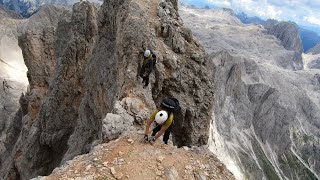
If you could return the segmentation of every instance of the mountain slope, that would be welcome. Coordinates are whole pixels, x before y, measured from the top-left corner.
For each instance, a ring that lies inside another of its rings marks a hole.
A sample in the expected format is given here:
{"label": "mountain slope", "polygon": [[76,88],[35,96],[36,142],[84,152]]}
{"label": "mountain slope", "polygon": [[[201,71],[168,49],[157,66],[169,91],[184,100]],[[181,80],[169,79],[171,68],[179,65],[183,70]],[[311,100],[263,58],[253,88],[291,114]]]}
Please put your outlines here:
{"label": "mountain slope", "polygon": [[316,54],[320,54],[320,43],[318,44],[311,49],[306,53],[314,55]]}
{"label": "mountain slope", "polygon": [[[263,27],[252,25],[243,25],[235,15],[229,10],[225,11],[224,9],[212,9],[202,10],[183,7],[181,8],[181,13],[183,13],[183,18],[187,26],[192,29],[194,34],[202,43],[202,44],[206,49],[208,53],[217,52],[223,50],[228,51],[240,56],[244,55],[249,59],[253,59],[262,63],[266,61],[266,60],[281,67],[288,69],[295,69],[295,61],[296,55],[294,51],[288,51],[282,46],[280,41],[276,39],[276,37],[272,35],[267,35]],[[204,16],[204,11],[208,15]],[[188,25],[192,22],[192,26]],[[200,17],[202,18],[195,18]]]}
{"label": "mountain slope", "polygon": [[310,30],[308,30],[302,27],[303,28],[299,28],[301,40],[302,40],[304,49],[305,52],[308,53],[308,51],[319,43],[320,43],[320,35],[317,33]]}
{"label": "mountain slope", "polygon": [[[18,0],[3,0],[0,4],[2,4],[11,10],[12,10],[20,14],[25,17],[29,17],[35,13],[39,10],[41,6],[46,5],[54,5],[62,7],[72,7],[73,4],[79,1],[75,0],[22,0],[24,1]],[[100,4],[102,3],[101,0],[90,0],[90,2],[95,2]]]}
{"label": "mountain slope", "polygon": [[320,87],[319,70],[313,70],[295,71],[294,59],[296,52],[287,50],[281,46],[281,42],[272,36],[266,34],[264,27],[252,25],[245,25],[233,21],[234,17],[231,13],[227,16],[219,10],[193,9],[182,7],[179,12],[187,26],[192,29],[195,35],[204,45],[208,52],[212,52],[211,59],[214,63],[214,110],[211,131],[210,149],[217,154],[239,179],[318,179],[320,174],[319,163],[320,135],[319,137],[320,101],[319,91]]}
{"label": "mountain slope", "polygon": [[[314,27],[305,27],[298,25],[299,36],[301,40],[304,52],[306,52],[320,42],[320,38],[319,34],[315,33],[317,32],[315,28],[314,30]],[[279,23],[278,21],[269,19],[265,21],[266,20],[263,20],[258,17],[249,17],[244,13],[243,12],[236,15],[240,19],[242,23],[247,24],[258,24],[265,25],[268,21],[272,21],[276,22],[272,25]],[[308,30],[311,29],[313,30]]]}
{"label": "mountain slope", "polygon": [[320,69],[320,44],[317,44],[316,46],[309,50],[307,54],[304,54],[304,58],[305,68],[314,69]]}
{"label": "mountain slope", "polygon": [[295,53],[293,60],[293,66],[295,70],[299,70],[303,69],[302,55],[303,51],[303,47],[299,32],[298,26],[294,23],[290,22],[278,22],[274,20],[268,20],[262,25],[267,29],[267,33],[273,35],[279,39],[280,40],[283,47],[288,50],[294,51]]}
{"label": "mountain slope", "polygon": [[5,6],[1,5],[1,1],[0,3],[0,18],[5,18],[3,17],[18,19],[22,19],[22,16],[14,11],[8,10]]}

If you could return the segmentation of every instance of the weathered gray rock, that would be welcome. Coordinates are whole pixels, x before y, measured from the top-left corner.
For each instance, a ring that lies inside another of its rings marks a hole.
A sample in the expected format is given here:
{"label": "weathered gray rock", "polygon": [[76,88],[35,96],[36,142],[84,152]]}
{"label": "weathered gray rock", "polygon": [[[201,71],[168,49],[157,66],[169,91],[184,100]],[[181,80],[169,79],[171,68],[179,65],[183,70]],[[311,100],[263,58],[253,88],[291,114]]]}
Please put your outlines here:
{"label": "weathered gray rock", "polygon": [[[302,73],[282,75],[283,79],[272,80],[280,76],[280,72],[273,69],[259,68],[254,71],[260,72],[249,75],[246,71],[249,63],[238,58],[232,57],[226,53],[222,53],[213,58],[217,67],[221,67],[217,71],[215,91],[217,95],[215,101],[215,119],[218,132],[227,140],[234,143],[238,141],[241,147],[245,149],[246,144],[251,144],[254,153],[250,153],[250,149],[237,151],[230,146],[230,154],[237,153],[243,167],[252,167],[256,163],[263,164],[262,169],[266,177],[270,179],[278,178],[283,176],[277,173],[275,169],[284,173],[286,177],[292,177],[291,171],[298,173],[297,178],[312,178],[317,176],[306,168],[313,168],[316,172],[319,165],[315,164],[309,167],[303,167],[305,166],[297,161],[295,165],[285,163],[282,158],[288,158],[295,162],[298,158],[294,155],[297,150],[301,156],[306,156],[310,159],[317,159],[320,157],[314,152],[306,151],[306,144],[297,142],[292,136],[295,131],[300,132],[300,122],[308,122],[305,128],[310,135],[305,135],[313,137],[312,141],[316,150],[320,145],[316,143],[318,138],[316,132],[319,127],[316,121],[320,114],[313,110],[319,108],[315,103],[314,99],[310,99],[305,93],[305,83],[311,85],[308,80],[313,73],[306,73],[307,75],[304,80]],[[248,170],[246,173],[249,179],[257,178],[260,174],[260,170]],[[289,84],[295,82],[299,77],[301,81],[296,89]],[[236,129],[247,129],[247,139]],[[252,162],[247,158],[251,156],[257,160]],[[306,110],[312,115],[304,116]],[[264,77],[264,83],[259,82],[261,77]],[[257,82],[248,84],[245,82],[253,82],[257,80]],[[235,112],[233,115],[225,112]],[[269,157],[279,157],[275,160]],[[291,149],[292,145],[298,149]],[[265,173],[267,168],[270,173]],[[266,150],[267,146],[272,149]],[[243,153],[248,155],[243,157]],[[308,171],[308,173],[303,173],[303,171]],[[249,130],[253,127],[253,131]]]}
{"label": "weathered gray rock", "polygon": [[52,5],[43,5],[38,11],[25,21],[27,21],[27,23],[23,25],[22,24],[19,30],[22,34],[26,31],[36,31],[40,30],[49,26],[57,27],[58,22],[62,20],[66,20],[70,21],[71,15],[71,11],[63,7],[59,7]]}
{"label": "weathered gray rock", "polygon": [[310,49],[307,53],[310,54],[315,55],[316,54],[320,54],[320,44],[317,44],[316,46]]}
{"label": "weathered gray rock", "polygon": [[203,174],[205,173],[199,170],[195,172],[194,175],[195,180],[206,180],[207,178],[205,174]]}
{"label": "weathered gray rock", "polygon": [[[90,21],[80,26],[73,26],[73,35],[68,44],[66,52],[63,58],[60,59],[59,63],[56,62],[56,54],[54,46],[56,41],[54,28],[49,28],[40,33],[32,32],[25,34],[20,40],[20,46],[23,47],[23,51],[26,63],[29,69],[28,74],[30,85],[30,91],[27,95],[28,107],[28,114],[23,117],[23,123],[27,124],[22,127],[22,132],[11,154],[16,158],[7,162],[15,161],[12,165],[8,165],[4,169],[10,169],[5,171],[4,177],[10,178],[21,177],[25,179],[32,177],[37,174],[39,175],[49,173],[56,166],[60,164],[61,158],[61,154],[65,153],[68,138],[73,130],[73,126],[76,115],[73,106],[77,106],[77,99],[81,94],[81,86],[78,86],[82,77],[75,73],[80,70],[82,75],[81,67],[86,59],[86,54],[91,53],[85,42],[91,43],[97,28],[95,25],[90,25]],[[75,7],[75,12],[81,12],[73,18],[71,24],[75,25],[79,23],[78,21],[88,20],[95,17],[95,9],[91,6],[84,5],[79,7]],[[72,52],[73,48],[77,45],[78,52]],[[88,34],[84,36],[82,31],[84,28]],[[46,106],[54,109],[46,111]],[[46,101],[42,97],[48,95]],[[60,108],[62,114],[58,113]],[[56,134],[55,130],[58,130]]]}
{"label": "weathered gray rock", "polygon": [[[209,52],[215,52],[209,57],[214,63],[214,108],[211,133],[212,138],[209,142],[209,148],[228,165],[231,160],[238,164],[238,170],[234,172],[237,177],[243,179],[318,179],[320,174],[318,151],[320,147],[319,140],[320,99],[319,94],[320,87],[318,81],[319,70],[292,71],[292,59],[295,54],[279,46],[278,40],[263,33],[264,29],[260,27],[251,25],[243,25],[233,21],[234,17],[213,10],[213,16],[207,18],[208,12],[203,9],[199,10],[193,9],[196,13],[192,15],[186,14],[182,6],[180,15],[193,31],[196,38],[200,39]],[[208,28],[204,28],[201,24],[207,24]],[[226,51],[218,51],[224,49]],[[230,165],[234,168],[234,164]]]}
{"label": "weathered gray rock", "polygon": [[[41,104],[43,96],[48,88],[50,79],[49,77],[54,67],[54,62],[50,61],[55,58],[53,57],[50,50],[54,31],[50,26],[56,26],[58,20],[68,16],[67,11],[56,8],[48,8],[44,11],[39,11],[42,16],[34,16],[38,18],[22,19],[11,15],[0,19],[1,43],[0,47],[3,53],[0,53],[1,62],[0,71],[1,83],[5,85],[4,89],[5,93],[0,93],[1,105],[5,108],[0,112],[1,122],[6,126],[1,133],[1,142],[0,147],[1,151],[0,158],[0,173],[1,177],[13,178],[20,176],[18,171],[19,167],[15,167],[14,160],[20,156],[19,148],[25,143],[25,138],[28,134],[31,126]],[[29,75],[33,89],[27,88],[26,66],[23,61],[21,50],[18,44],[18,36],[27,31],[28,37],[31,43],[25,51],[26,61],[32,71]],[[30,62],[35,58],[34,65]],[[46,30],[42,30],[42,27],[48,27]],[[37,30],[37,32],[31,32],[30,30]]]}
{"label": "weathered gray rock", "polygon": [[[179,53],[185,53],[186,49],[185,48],[185,40],[188,40],[188,42],[191,42],[192,38],[192,34],[186,29],[188,28],[183,28],[183,32],[181,29],[182,27],[182,23],[178,17],[177,11],[173,8],[172,1],[161,1],[158,8],[158,14],[160,18],[160,21],[162,25],[161,28],[161,32],[160,32],[166,44],[167,45],[172,48],[174,52]],[[178,26],[180,28],[175,28]]]}
{"label": "weathered gray rock", "polygon": [[165,177],[169,180],[178,180],[182,178],[179,176],[179,174],[174,166],[173,166],[167,169],[165,169],[164,173]]}
{"label": "weathered gray rock", "polygon": [[[38,0],[36,1],[32,0],[16,1],[6,0],[2,0],[1,2],[0,0],[0,5],[4,4],[3,5],[20,14],[25,17],[28,17],[38,12],[41,7],[46,5],[47,4],[55,5],[58,6],[71,8],[74,3],[78,2],[80,1],[71,0],[65,1],[67,0]],[[94,2],[98,4],[102,4],[101,0],[90,0],[88,1]]]}
{"label": "weathered gray rock", "polygon": [[6,168],[8,161],[8,157],[10,157],[12,151],[15,145],[15,144],[19,137],[22,127],[22,117],[27,113],[27,109],[26,100],[24,94],[20,94],[26,89],[20,89],[26,86],[15,81],[4,79],[0,77],[0,108],[0,135],[1,139],[0,144],[0,163],[1,171]]}
{"label": "weathered gray rock", "polygon": [[[160,101],[165,97],[172,96],[180,100],[182,110],[175,118],[173,137],[174,143],[179,146],[203,145],[207,143],[209,126],[212,109],[213,86],[211,69],[212,63],[208,61],[203,49],[193,38],[189,30],[184,30],[176,8],[177,1],[164,1],[166,5],[164,16],[159,20],[157,16],[150,16],[149,11],[135,2],[120,0],[113,0],[104,2],[97,17],[97,10],[92,4],[85,2],[75,4],[71,21],[64,20],[59,23],[57,29],[48,29],[38,34],[26,35],[27,39],[20,44],[25,47],[28,43],[39,48],[39,52],[23,47],[28,62],[34,59],[37,63],[29,63],[30,94],[26,97],[35,98],[31,92],[37,92],[46,96],[37,99],[40,104],[35,111],[28,110],[27,114],[22,119],[23,124],[20,136],[10,156],[15,158],[10,160],[2,174],[7,178],[15,178],[19,176],[25,179],[50,173],[55,167],[79,154],[87,153],[92,147],[103,140],[108,141],[115,138],[125,131],[132,129],[133,125],[141,127]],[[154,50],[160,60],[150,78],[150,86],[144,90],[138,75],[143,57],[142,51],[147,48]],[[167,37],[159,36],[163,34],[161,27],[168,27]],[[49,64],[56,69],[35,68],[35,66],[46,66]],[[197,61],[190,58],[194,53],[199,55],[201,60]]]}
{"label": "weathered gray rock", "polygon": [[119,104],[121,103],[117,101],[115,104],[115,110],[116,114],[108,113],[104,119],[103,120],[102,131],[102,135],[103,141],[109,142],[110,141],[118,138],[122,134],[127,131],[132,130],[131,126],[132,128],[135,119],[127,113],[127,111]]}
{"label": "weathered gray rock", "polygon": [[293,63],[295,63],[291,65],[295,68],[293,69],[299,70],[303,69],[303,64],[301,54],[302,56],[303,51],[303,47],[301,39],[299,33],[299,29],[297,25],[293,23],[289,22],[280,22],[275,24],[269,23],[271,24],[265,23],[267,24],[263,26],[267,29],[267,33],[273,35],[278,38],[281,42],[281,43],[287,50],[291,50],[295,52],[295,55],[293,59]]}
{"label": "weathered gray rock", "polygon": [[307,64],[307,67],[310,69],[320,69],[320,57],[318,58],[314,60],[313,60]]}
{"label": "weathered gray rock", "polygon": [[[115,103],[114,112],[121,115],[121,116],[129,116],[134,118],[134,122],[137,124],[141,125],[145,125],[145,121],[150,118],[150,112],[151,110],[147,108],[144,102],[137,98],[136,98],[127,97],[122,99],[121,104]],[[123,106],[125,110],[124,111],[117,107],[122,107]],[[128,119],[129,117],[125,118]]]}
{"label": "weathered gray rock", "polygon": [[31,90],[37,90],[41,88],[45,91],[47,90],[54,76],[56,61],[55,53],[54,49],[55,33],[54,27],[50,27],[45,29],[40,33],[30,31],[25,33],[24,35],[19,38],[19,46],[23,48],[23,54],[26,65],[28,69],[27,76],[29,81],[29,85]]}
{"label": "weathered gray rock", "polygon": [[18,19],[22,19],[22,16],[16,12],[8,9],[4,6],[1,4],[1,0],[0,3],[0,18],[9,18]]}

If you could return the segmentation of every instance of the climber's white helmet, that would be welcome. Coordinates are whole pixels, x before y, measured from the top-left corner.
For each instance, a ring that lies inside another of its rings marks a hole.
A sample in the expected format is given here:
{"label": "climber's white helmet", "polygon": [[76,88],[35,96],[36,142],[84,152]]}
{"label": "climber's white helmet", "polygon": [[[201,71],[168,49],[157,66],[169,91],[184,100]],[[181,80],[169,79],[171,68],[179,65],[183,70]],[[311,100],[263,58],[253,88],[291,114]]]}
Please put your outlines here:
{"label": "climber's white helmet", "polygon": [[144,57],[149,57],[151,53],[150,50],[145,50],[144,55]]}
{"label": "climber's white helmet", "polygon": [[162,110],[158,112],[155,117],[155,120],[157,124],[163,124],[168,118],[168,113],[165,111]]}

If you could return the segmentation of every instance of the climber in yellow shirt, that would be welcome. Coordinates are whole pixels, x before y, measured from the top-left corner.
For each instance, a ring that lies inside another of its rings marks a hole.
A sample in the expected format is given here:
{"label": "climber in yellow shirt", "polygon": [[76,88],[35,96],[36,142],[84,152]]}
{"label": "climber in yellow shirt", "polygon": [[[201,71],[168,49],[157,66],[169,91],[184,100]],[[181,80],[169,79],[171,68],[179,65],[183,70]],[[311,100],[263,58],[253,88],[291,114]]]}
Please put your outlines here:
{"label": "climber in yellow shirt", "polygon": [[[174,112],[178,112],[180,110],[180,106],[178,100],[174,98],[167,98],[163,99],[160,105],[160,109],[154,111],[150,118],[147,122],[145,132],[144,140],[149,142],[153,144],[162,134],[163,136],[163,140],[165,144],[168,144],[169,137],[172,130],[172,126],[174,118]],[[149,130],[152,123],[156,123],[156,127],[152,130],[152,135],[150,140],[148,136],[148,135],[150,131]]]}
{"label": "climber in yellow shirt", "polygon": [[[164,110],[156,110],[152,115],[150,119],[147,123],[146,127],[144,140],[146,141],[150,141],[152,143],[156,141],[160,136],[164,134],[163,139],[164,143],[167,144],[168,144],[169,137],[172,130],[172,126],[173,118],[174,117],[173,113],[170,113],[170,115],[168,115],[168,112]],[[152,123],[156,123],[157,126],[153,129],[151,139],[148,138],[148,137],[150,126]]]}

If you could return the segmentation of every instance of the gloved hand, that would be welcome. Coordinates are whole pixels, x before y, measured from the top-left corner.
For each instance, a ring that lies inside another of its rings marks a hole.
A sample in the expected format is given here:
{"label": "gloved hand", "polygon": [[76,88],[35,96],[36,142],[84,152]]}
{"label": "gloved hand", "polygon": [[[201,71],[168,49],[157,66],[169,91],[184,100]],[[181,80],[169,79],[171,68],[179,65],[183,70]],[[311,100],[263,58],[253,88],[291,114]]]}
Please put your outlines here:
{"label": "gloved hand", "polygon": [[147,142],[149,141],[148,135],[145,135],[144,137],[144,141]]}
{"label": "gloved hand", "polygon": [[152,146],[154,144],[156,140],[155,136],[152,136],[149,141],[149,142]]}

